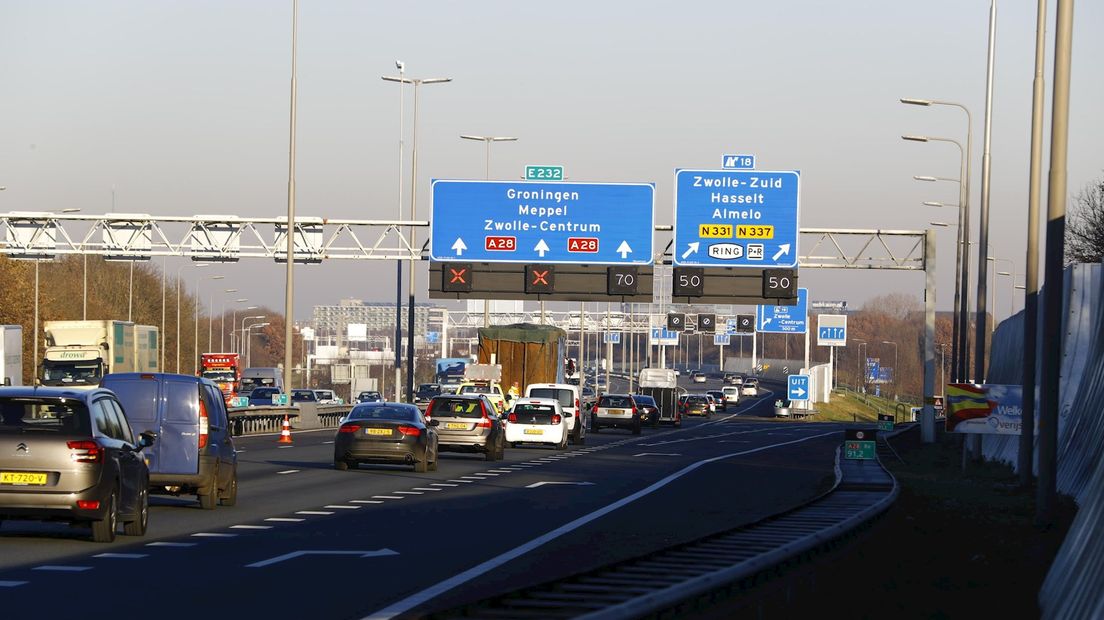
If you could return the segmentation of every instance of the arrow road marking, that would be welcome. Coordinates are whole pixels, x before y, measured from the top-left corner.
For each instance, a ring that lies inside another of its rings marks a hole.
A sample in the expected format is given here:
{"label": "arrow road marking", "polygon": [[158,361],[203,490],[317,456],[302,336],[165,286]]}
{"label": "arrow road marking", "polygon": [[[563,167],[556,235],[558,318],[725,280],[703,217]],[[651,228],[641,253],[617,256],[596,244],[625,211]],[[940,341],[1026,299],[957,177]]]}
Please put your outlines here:
{"label": "arrow road marking", "polygon": [[464,250],[468,249],[466,245],[459,236],[451,247],[456,253],[457,256],[461,256]]}
{"label": "arrow road marking", "polygon": [[542,238],[534,248],[534,252],[535,250],[542,259],[546,252],[550,250],[550,248]]}
{"label": "arrow road marking", "polygon": [[563,485],[586,486],[591,486],[595,484],[591,482],[567,482],[545,481],[541,481],[526,486],[526,488],[537,488],[544,485]]}
{"label": "arrow road marking", "polygon": [[627,241],[623,240],[617,249],[616,252],[621,254],[622,259],[626,259],[628,254],[633,251],[627,243]]}
{"label": "arrow road marking", "polygon": [[700,242],[692,242],[688,244],[688,249],[681,255],[681,259],[685,260],[689,255],[699,252]]}
{"label": "arrow road marking", "polygon": [[288,560],[308,555],[353,555],[362,558],[390,556],[399,555],[399,553],[387,548],[371,551],[344,551],[322,550],[312,550],[296,551],[266,560],[246,565],[247,568],[260,568]]}
{"label": "arrow road marking", "polygon": [[791,246],[787,243],[788,244],[781,244],[778,251],[773,255],[772,260],[777,261],[781,257],[789,254]]}

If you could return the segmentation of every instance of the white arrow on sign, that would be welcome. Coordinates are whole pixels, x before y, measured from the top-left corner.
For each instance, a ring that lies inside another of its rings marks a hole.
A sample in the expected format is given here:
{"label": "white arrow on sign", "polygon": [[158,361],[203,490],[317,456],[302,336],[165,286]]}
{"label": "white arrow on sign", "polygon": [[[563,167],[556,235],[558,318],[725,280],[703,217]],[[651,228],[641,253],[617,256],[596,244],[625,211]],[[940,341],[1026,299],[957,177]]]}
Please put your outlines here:
{"label": "white arrow on sign", "polygon": [[616,252],[620,253],[622,258],[626,259],[628,254],[633,251],[624,239],[618,248],[617,248]]}
{"label": "white arrow on sign", "polygon": [[806,394],[805,390],[799,386],[792,391],[797,395],[797,396],[802,397]]}
{"label": "white arrow on sign", "polygon": [[457,256],[461,256],[464,250],[468,249],[466,245],[459,236],[451,247],[456,253]]}
{"label": "white arrow on sign", "polygon": [[692,242],[688,244],[688,248],[681,256],[682,259],[686,259],[689,255],[699,252],[700,242]]}
{"label": "white arrow on sign", "polygon": [[539,256],[542,258],[544,257],[546,252],[550,250],[549,246],[546,243],[542,238],[534,248],[534,251],[538,252]]}
{"label": "white arrow on sign", "polygon": [[772,260],[776,261],[783,256],[789,254],[791,246],[787,243],[788,244],[781,244],[778,251],[773,255]]}
{"label": "white arrow on sign", "polygon": [[595,484],[591,482],[570,482],[548,481],[541,481],[526,486],[526,488],[537,488],[546,485],[563,485],[586,486],[591,486]]}
{"label": "white arrow on sign", "polygon": [[289,553],[266,560],[246,565],[247,568],[260,568],[304,556],[311,555],[340,555],[359,556],[360,558],[379,557],[399,555],[396,551],[386,548],[373,551],[346,551],[324,550],[309,550],[297,551]]}

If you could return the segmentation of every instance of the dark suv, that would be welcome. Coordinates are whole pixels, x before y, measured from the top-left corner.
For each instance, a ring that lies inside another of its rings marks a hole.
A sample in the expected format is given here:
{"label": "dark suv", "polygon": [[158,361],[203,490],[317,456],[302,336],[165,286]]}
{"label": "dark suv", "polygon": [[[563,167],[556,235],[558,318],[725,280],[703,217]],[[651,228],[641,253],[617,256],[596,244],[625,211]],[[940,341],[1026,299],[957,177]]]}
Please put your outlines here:
{"label": "dark suv", "polygon": [[425,384],[420,384],[415,392],[413,403],[422,410],[426,410],[430,401],[435,397],[442,393],[442,385],[434,383],[429,383]]}
{"label": "dark suv", "polygon": [[438,446],[440,451],[469,452],[484,453],[487,461],[500,460],[504,458],[505,443],[505,429],[503,421],[496,411],[494,404],[484,394],[464,394],[462,395],[440,395],[432,399],[426,409],[425,418],[437,421]]}
{"label": "dark suv", "polygon": [[126,535],[143,536],[147,529],[149,472],[141,451],[154,443],[155,435],[146,432],[136,437],[116,396],[106,390],[77,391],[64,388],[0,388],[0,519],[58,520],[90,525],[92,538],[95,542],[110,542],[115,539],[118,523],[122,521]]}
{"label": "dark suv", "polygon": [[[163,373],[118,373],[105,376],[100,386],[114,391],[125,410],[130,423],[139,431],[153,430],[160,438],[156,447],[147,451],[151,491],[176,495],[195,493],[202,508],[212,510],[221,499],[222,506],[232,506],[236,503],[238,484],[236,469],[236,453],[230,432],[225,404],[218,387],[210,380],[194,376]],[[255,388],[254,393],[259,390],[276,388]]]}

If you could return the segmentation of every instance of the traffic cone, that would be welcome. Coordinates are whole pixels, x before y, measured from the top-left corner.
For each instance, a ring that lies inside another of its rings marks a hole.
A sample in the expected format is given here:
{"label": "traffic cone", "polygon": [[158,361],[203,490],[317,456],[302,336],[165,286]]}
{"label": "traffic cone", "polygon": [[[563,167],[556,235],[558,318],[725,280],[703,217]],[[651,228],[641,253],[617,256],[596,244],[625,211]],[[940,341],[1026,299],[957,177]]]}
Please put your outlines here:
{"label": "traffic cone", "polygon": [[293,443],[288,415],[285,414],[279,439],[278,438],[278,443],[283,444],[291,444]]}

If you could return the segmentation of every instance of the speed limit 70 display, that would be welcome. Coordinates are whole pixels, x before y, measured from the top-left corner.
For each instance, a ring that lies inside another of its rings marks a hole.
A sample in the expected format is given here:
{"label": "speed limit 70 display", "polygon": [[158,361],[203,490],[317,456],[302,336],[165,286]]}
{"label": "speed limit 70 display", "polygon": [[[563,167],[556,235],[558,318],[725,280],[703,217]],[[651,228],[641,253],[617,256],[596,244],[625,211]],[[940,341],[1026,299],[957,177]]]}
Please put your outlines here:
{"label": "speed limit 70 display", "polygon": [[789,298],[796,297],[797,293],[798,285],[797,271],[790,269],[764,269],[762,277],[762,297],[767,298]]}
{"label": "speed limit 70 display", "polygon": [[704,281],[704,268],[698,267],[674,267],[673,272],[672,284],[673,282],[672,295],[675,297],[699,297],[703,296]]}

